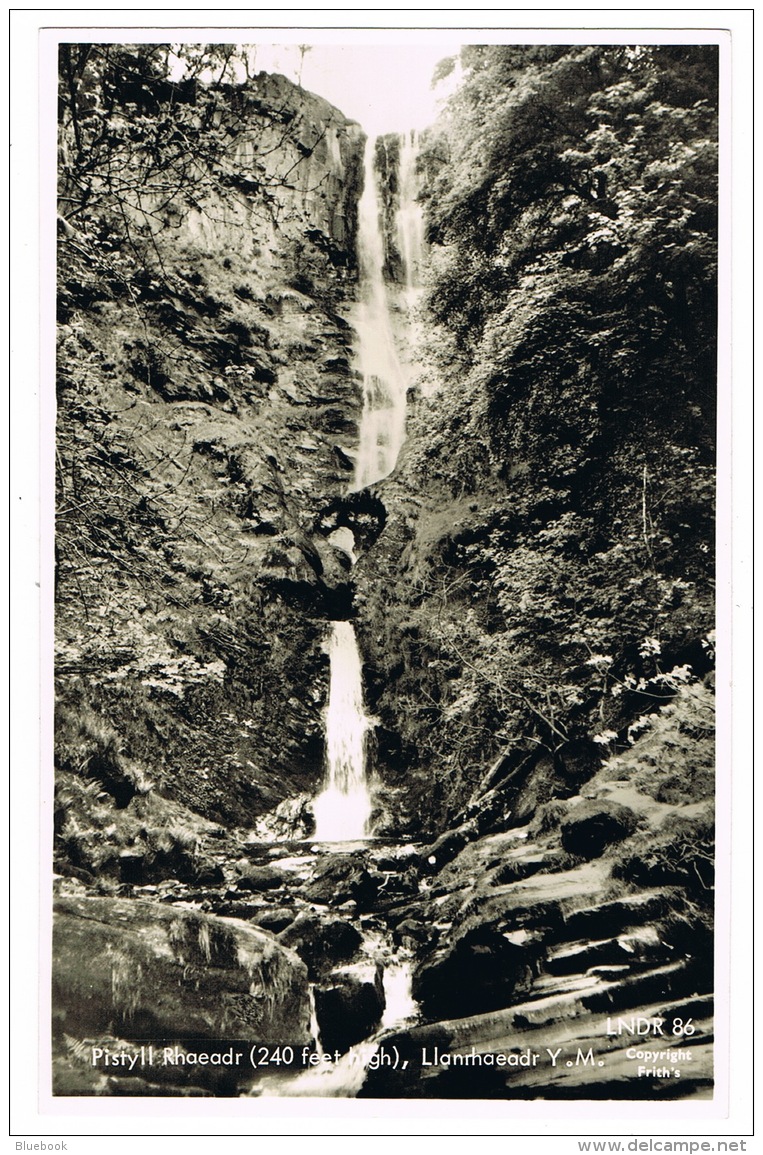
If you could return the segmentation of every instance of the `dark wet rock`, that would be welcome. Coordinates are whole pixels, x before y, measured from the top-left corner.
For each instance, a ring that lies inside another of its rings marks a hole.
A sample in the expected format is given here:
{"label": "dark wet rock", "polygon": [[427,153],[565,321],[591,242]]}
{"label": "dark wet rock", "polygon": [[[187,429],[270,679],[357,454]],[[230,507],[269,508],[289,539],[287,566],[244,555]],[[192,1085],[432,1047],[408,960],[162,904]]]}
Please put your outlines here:
{"label": "dark wet rock", "polygon": [[678,896],[666,890],[652,890],[599,903],[576,910],[565,918],[565,934],[568,939],[582,938],[595,939],[619,933],[627,928],[652,922],[663,917],[669,912],[673,901],[678,901]]}
{"label": "dark wet rock", "polygon": [[364,909],[371,905],[376,897],[383,878],[378,872],[369,872],[363,864],[362,860],[344,855],[331,855],[317,865],[312,881],[305,889],[305,897],[315,902],[335,905],[350,900],[356,903],[359,909]]}
{"label": "dark wet rock", "polygon": [[223,899],[216,902],[213,908],[215,914],[221,917],[241,919],[245,921],[254,920],[262,911],[262,906],[254,902],[249,902]]}
{"label": "dark wet rock", "polygon": [[296,911],[287,907],[279,907],[256,914],[251,920],[254,924],[271,933],[278,934],[287,928],[296,919]]}
{"label": "dark wet rock", "polygon": [[414,949],[431,942],[434,933],[430,925],[411,918],[406,918],[395,926],[392,937],[395,944]]}
{"label": "dark wet rock", "polygon": [[53,958],[53,1001],[55,1030],[77,1037],[114,1032],[125,1038],[153,1037],[166,1040],[239,1038],[265,1042],[309,1041],[309,1006],[306,969],[298,957],[263,931],[193,911],[140,900],[60,897],[55,908]]}
{"label": "dark wet rock", "polygon": [[312,807],[313,799],[311,795],[304,793],[294,797],[283,800],[272,812],[262,817],[256,824],[255,828],[259,837],[284,841],[291,841],[310,837],[315,829],[315,820]]}
{"label": "dark wet rock", "polygon": [[639,965],[652,965],[673,960],[676,954],[675,948],[667,942],[657,927],[649,926],[632,933],[593,942],[578,942],[568,943],[549,954],[544,962],[544,969],[547,974],[560,975],[584,973],[594,968],[601,974],[602,968],[626,965],[630,969]]}
{"label": "dark wet rock", "polygon": [[200,863],[196,869],[195,877],[191,880],[195,886],[213,886],[225,883],[225,874],[222,865],[215,863]]}
{"label": "dark wet rock", "polygon": [[492,876],[493,883],[499,885],[523,880],[528,878],[539,871],[548,867],[551,855],[545,852],[534,855],[515,856],[502,863]]}
{"label": "dark wet rock", "polygon": [[238,890],[261,891],[277,889],[283,886],[288,880],[282,871],[268,865],[256,866],[247,866],[243,868],[242,874],[236,883]]}
{"label": "dark wet rock", "polygon": [[120,881],[136,885],[140,885],[172,879],[192,885],[222,885],[225,881],[224,872],[220,864],[205,859],[198,854],[180,846],[157,850],[149,846],[130,848],[121,851],[118,857]]}
{"label": "dark wet rock", "polygon": [[680,960],[640,973],[629,975],[619,981],[609,984],[607,989],[584,996],[582,1001],[587,1010],[595,1013],[618,1014],[635,1004],[655,1001],[666,997],[683,998],[707,991],[711,981],[712,955],[707,961],[700,959]]}
{"label": "dark wet rock", "polygon": [[532,957],[524,947],[516,945],[489,927],[478,927],[466,933],[452,945],[419,966],[413,977],[412,992],[427,1016],[433,1018],[475,1014],[506,1006],[516,992],[529,989],[533,976]]}
{"label": "dark wet rock", "polygon": [[435,921],[435,909],[429,897],[421,896],[418,901],[391,906],[385,913],[385,921],[393,929],[409,919],[419,922]]}
{"label": "dark wet rock", "polygon": [[383,985],[383,968],[378,964],[360,964],[332,971],[325,981],[314,988],[315,1009],[322,1045],[329,1051],[337,1049],[343,1052],[368,1036],[381,1020],[385,1005]]}
{"label": "dark wet rock", "polygon": [[339,528],[346,527],[352,531],[358,549],[364,551],[379,537],[386,523],[386,508],[373,489],[367,488],[357,492],[334,498],[332,502],[320,512],[318,524],[320,532],[328,534]]}
{"label": "dark wet rock", "polygon": [[311,978],[315,979],[338,963],[351,959],[362,944],[362,935],[353,925],[343,919],[306,913],[294,919],[286,929],[279,934],[279,941],[285,946],[295,951],[306,964]]}
{"label": "dark wet rock", "polygon": [[568,853],[587,859],[599,857],[608,846],[621,841],[634,831],[638,821],[635,813],[626,806],[605,800],[583,801],[572,808],[569,815],[560,825],[562,846]]}
{"label": "dark wet rock", "polygon": [[[522,881],[499,886],[485,885],[478,879],[467,898],[457,894],[453,902],[452,915],[461,932],[484,925],[489,925],[502,932],[512,932],[521,930],[546,933],[549,941],[559,942],[564,935],[565,911],[589,904],[600,897],[610,875],[603,863],[598,861],[578,865],[564,872],[549,874],[537,873]],[[451,914],[447,901],[440,903],[441,918]]]}

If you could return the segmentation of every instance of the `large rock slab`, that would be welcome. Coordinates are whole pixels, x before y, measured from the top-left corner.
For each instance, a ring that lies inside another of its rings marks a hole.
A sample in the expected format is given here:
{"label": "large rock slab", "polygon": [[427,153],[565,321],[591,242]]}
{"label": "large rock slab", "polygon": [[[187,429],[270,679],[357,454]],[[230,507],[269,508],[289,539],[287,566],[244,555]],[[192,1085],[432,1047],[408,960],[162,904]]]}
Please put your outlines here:
{"label": "large rock slab", "polygon": [[[708,1099],[713,1095],[713,1008],[711,995],[685,995],[695,985],[693,975],[674,964],[633,981],[609,982],[594,977],[563,994],[521,1003],[491,1013],[416,1026],[386,1036],[379,1047],[400,1057],[397,1065],[371,1064],[359,1094],[361,1098],[483,1099],[488,1100],[634,1100]],[[617,1029],[618,1015],[624,1014],[626,1023],[691,1021],[695,1033],[685,1038],[643,1039]],[[662,1051],[662,1059],[645,1060],[644,1051]]]}
{"label": "large rock slab", "polygon": [[466,933],[453,944],[419,966],[413,977],[412,994],[429,1018],[445,1018],[480,1013],[507,1006],[515,992],[529,990],[533,977],[532,956],[527,949],[508,941],[503,935],[488,927],[478,927]]}
{"label": "large rock slab", "polygon": [[113,1034],[126,1039],[153,1039],[170,1041],[239,1039],[279,1044],[309,1042],[310,1010],[306,968],[299,958],[264,931],[194,911],[138,900],[86,897],[63,897],[56,901],[53,936],[53,1026],[71,1036]]}
{"label": "large rock slab", "polygon": [[597,799],[582,802],[574,807],[560,826],[562,846],[567,852],[586,859],[590,859],[600,856],[608,846],[621,841],[635,830],[638,821],[637,816],[629,807],[607,800]]}
{"label": "large rock slab", "polygon": [[246,890],[254,892],[282,888],[288,881],[288,876],[281,871],[269,865],[246,865],[242,870],[236,884],[238,890]]}

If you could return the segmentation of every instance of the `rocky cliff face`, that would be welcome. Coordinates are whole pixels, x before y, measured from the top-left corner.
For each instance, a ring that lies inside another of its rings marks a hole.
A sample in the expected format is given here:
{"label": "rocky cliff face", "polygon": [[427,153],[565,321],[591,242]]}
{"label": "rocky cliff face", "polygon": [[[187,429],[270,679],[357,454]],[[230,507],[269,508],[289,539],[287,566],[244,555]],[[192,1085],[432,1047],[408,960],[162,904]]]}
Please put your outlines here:
{"label": "rocky cliff face", "polygon": [[[150,787],[208,817],[244,827],[290,794],[315,787],[322,770],[321,710],[325,694],[324,619],[346,607],[349,559],[327,539],[335,525],[322,516],[351,474],[361,394],[350,366],[350,331],[342,310],[355,278],[354,232],[363,143],[362,130],[323,100],[264,73],[246,85],[218,92],[214,116],[197,125],[194,149],[198,193],[185,208],[153,191],[128,207],[62,220],[59,253],[57,573],[59,832],[64,855],[87,870],[99,866],[84,794],[100,794],[103,830],[110,805],[123,812]],[[203,167],[210,133],[224,144],[213,166]],[[176,94],[194,113],[193,92],[186,86]]]}

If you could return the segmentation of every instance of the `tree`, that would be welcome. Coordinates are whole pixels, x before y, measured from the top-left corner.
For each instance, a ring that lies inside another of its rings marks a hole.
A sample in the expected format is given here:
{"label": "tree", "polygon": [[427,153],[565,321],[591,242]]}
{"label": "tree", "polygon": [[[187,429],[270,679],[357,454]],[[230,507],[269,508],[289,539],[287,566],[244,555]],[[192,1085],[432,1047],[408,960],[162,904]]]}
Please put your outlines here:
{"label": "tree", "polygon": [[[441,389],[419,408],[405,458],[406,481],[422,496],[421,535],[410,544],[416,560],[414,587],[403,596],[405,631],[415,627],[423,667],[418,678],[430,709],[408,735],[448,785],[445,791],[462,802],[480,768],[502,746],[534,742],[570,781],[582,745],[589,752],[628,742],[629,725],[709,668],[705,639],[713,625],[713,566],[716,300],[717,52],[707,46],[541,46],[471,46],[461,52],[465,79],[427,143],[427,226],[432,248],[427,300],[438,330],[429,347],[438,364]],[[394,685],[381,693],[382,709],[397,710]],[[383,611],[393,621],[397,577]],[[406,669],[403,690],[407,700],[416,698]],[[432,670],[447,671],[433,689]]]}
{"label": "tree", "polygon": [[[207,198],[221,198],[250,206],[254,200],[277,218],[280,204],[279,191],[293,188],[294,171],[319,141],[304,142],[297,111],[257,97],[256,82],[248,79],[250,63],[246,49],[233,45],[62,45],[60,52],[59,111],[59,212],[75,228],[94,218],[116,220],[127,233],[160,231],[171,217],[189,209],[204,210]],[[294,163],[279,168],[272,158],[285,146],[295,148]],[[251,160],[243,171],[239,160],[243,140],[248,146]]]}

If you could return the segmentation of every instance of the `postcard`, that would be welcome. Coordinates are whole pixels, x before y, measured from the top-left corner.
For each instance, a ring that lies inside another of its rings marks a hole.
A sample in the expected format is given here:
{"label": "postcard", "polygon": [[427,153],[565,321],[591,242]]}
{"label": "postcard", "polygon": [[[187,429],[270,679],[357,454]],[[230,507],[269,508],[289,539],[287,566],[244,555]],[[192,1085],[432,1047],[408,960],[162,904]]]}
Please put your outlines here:
{"label": "postcard", "polygon": [[667,1133],[722,1128],[729,1112],[729,567],[730,405],[729,238],[730,34],[722,29],[426,30],[110,28],[42,29],[43,315],[43,555],[48,557],[42,646],[52,675],[43,689],[41,1110],[50,1117],[89,1117],[102,1129],[128,1100],[134,1119],[184,1116],[184,1132],[228,1118],[257,1135],[278,1113],[318,1111],[372,1131],[387,1111],[462,1128],[477,1111],[503,1134],[547,1120],[593,1119],[599,1130],[648,1117]]}

